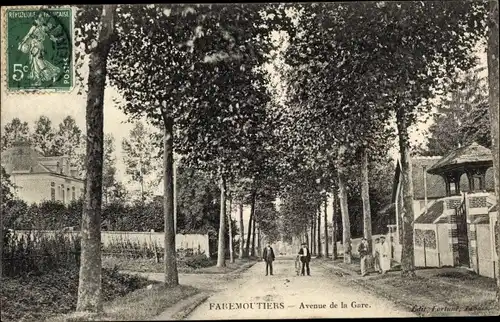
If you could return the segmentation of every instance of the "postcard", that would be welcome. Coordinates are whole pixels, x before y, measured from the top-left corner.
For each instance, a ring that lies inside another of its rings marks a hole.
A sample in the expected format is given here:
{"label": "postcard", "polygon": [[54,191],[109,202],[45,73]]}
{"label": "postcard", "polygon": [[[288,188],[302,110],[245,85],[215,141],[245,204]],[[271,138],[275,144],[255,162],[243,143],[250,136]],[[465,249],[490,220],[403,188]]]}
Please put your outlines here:
{"label": "postcard", "polygon": [[1,321],[68,321],[288,319],[400,317],[499,316],[499,152],[498,1],[393,1],[312,3],[126,4],[1,6],[1,233]]}

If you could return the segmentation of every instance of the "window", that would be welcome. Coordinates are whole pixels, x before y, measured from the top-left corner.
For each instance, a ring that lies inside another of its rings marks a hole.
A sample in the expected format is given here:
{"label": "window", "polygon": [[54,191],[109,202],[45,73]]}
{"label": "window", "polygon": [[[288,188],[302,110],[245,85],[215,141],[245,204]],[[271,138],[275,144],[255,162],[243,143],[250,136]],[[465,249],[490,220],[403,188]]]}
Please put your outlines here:
{"label": "window", "polygon": [[65,192],[64,185],[61,185],[61,197],[63,204],[65,201]]}
{"label": "window", "polygon": [[55,201],[55,183],[53,182],[51,182],[51,200],[54,201]]}
{"label": "window", "polygon": [[76,200],[76,193],[74,185],[72,188],[72,200]]}

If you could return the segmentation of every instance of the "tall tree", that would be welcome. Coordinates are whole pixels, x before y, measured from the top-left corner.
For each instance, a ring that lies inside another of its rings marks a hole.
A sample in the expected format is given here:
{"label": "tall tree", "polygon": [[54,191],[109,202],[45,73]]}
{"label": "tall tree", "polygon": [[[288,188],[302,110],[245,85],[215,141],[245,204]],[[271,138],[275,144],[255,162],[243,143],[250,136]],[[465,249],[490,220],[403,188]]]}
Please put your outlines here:
{"label": "tall tree", "polygon": [[328,206],[328,195],[325,195],[324,204],[324,233],[325,239],[324,237],[325,243],[325,257],[328,258],[329,256],[329,244],[328,225],[328,210],[327,212]]}
{"label": "tall tree", "polygon": [[363,206],[363,226],[364,236],[368,242],[368,246],[369,254],[371,254],[372,246],[372,220],[370,203],[369,184],[369,176],[368,157],[368,153],[367,149],[362,149],[361,156],[361,195]]}
{"label": "tall tree", "polygon": [[240,234],[239,232],[240,237],[239,248],[239,259],[243,259],[244,257],[244,246],[245,242],[244,235],[245,235],[243,219],[243,204],[244,203],[240,202],[239,207],[239,228]]}
{"label": "tall tree", "polygon": [[[499,212],[500,200],[500,164],[499,155],[500,151],[499,147],[500,143],[499,121],[500,123],[499,114],[500,105],[499,96],[500,87],[499,72],[499,2],[494,0],[489,0],[489,21],[488,48],[488,68],[489,90],[489,107],[491,127],[492,149],[494,170],[495,189],[497,204],[497,212]],[[500,220],[497,220],[494,228],[495,232],[496,248],[496,253],[499,259],[500,257]],[[500,310],[500,277],[500,265],[497,265],[497,277],[496,281],[497,285],[496,296],[497,304]]]}
{"label": "tall tree", "polygon": [[256,194],[255,190],[252,191],[251,200],[250,216],[249,219],[248,228],[246,244],[245,251],[245,255],[246,257],[250,256],[251,235],[252,231],[252,227],[255,223],[255,219]]}
{"label": "tall tree", "polygon": [[30,142],[30,132],[29,127],[27,122],[22,122],[19,118],[15,118],[10,122],[5,124],[2,135],[1,144],[1,152],[8,148],[12,146],[12,143],[17,142]]}
{"label": "tall tree", "polygon": [[[226,179],[222,176],[220,180],[220,188],[221,196],[220,203],[221,201],[220,218],[219,226],[218,247],[218,252],[217,267],[225,267],[225,237],[226,233],[225,234],[226,218]],[[220,253],[221,249],[224,253]],[[232,236],[229,237],[232,238]]]}
{"label": "tall tree", "polygon": [[126,172],[131,178],[130,182],[139,183],[140,189],[140,198],[141,202],[145,202],[146,196],[151,195],[152,182],[158,183],[158,180],[151,180],[151,174],[156,173],[157,167],[157,157],[158,153],[155,147],[152,132],[147,130],[142,122],[136,122],[134,127],[130,132],[129,139],[124,138],[122,142],[123,155],[123,159],[126,166]]}
{"label": "tall tree", "polygon": [[337,259],[338,255],[337,248],[337,238],[338,234],[337,219],[337,203],[336,196],[337,194],[335,190],[332,194],[332,241],[333,245],[332,250],[332,258],[333,260]]}
{"label": "tall tree", "polygon": [[60,124],[55,136],[54,155],[64,155],[69,157],[70,163],[72,166],[78,162],[77,159],[76,149],[81,143],[82,132],[76,123],[75,119],[70,116],[66,116]]}
{"label": "tall tree", "polygon": [[75,147],[75,154],[74,163],[73,165],[76,170],[78,178],[85,178],[86,176],[86,145],[87,139],[86,135],[82,134],[80,138],[80,143],[79,145]]}
{"label": "tall tree", "polygon": [[[351,231],[349,213],[347,199],[347,189],[346,174],[343,166],[338,167],[338,187],[339,185],[338,195],[340,202],[340,210],[342,218],[342,225],[343,237],[342,241],[343,247],[343,259],[345,263],[351,263],[352,259],[351,248]],[[345,146],[341,146],[339,154],[342,158],[344,152]]]}
{"label": "tall tree", "polygon": [[318,216],[317,225],[317,249],[318,257],[322,257],[321,232],[321,202],[318,202],[317,211],[317,218]]}
{"label": "tall tree", "polygon": [[[196,71],[195,64],[205,56],[205,51],[199,50],[200,38],[208,31],[201,28],[200,23],[204,19],[207,8],[193,5],[161,5],[151,4],[142,6],[130,5],[121,6],[118,10],[117,28],[119,41],[112,48],[110,63],[110,80],[118,89],[126,101],[122,108],[124,112],[134,118],[146,116],[151,123],[163,131],[163,144],[161,148],[163,155],[164,183],[165,250],[165,285],[170,288],[179,284],[176,257],[173,206],[173,166],[174,124],[191,102],[193,84],[191,75]],[[194,116],[199,114],[192,114],[188,117],[193,121],[199,120]],[[134,77],[134,82],[129,81]]]}
{"label": "tall tree", "polygon": [[232,199],[230,195],[229,197],[229,208],[227,212],[228,214],[228,219],[229,247],[230,259],[230,263],[234,263],[233,244],[233,240],[232,221]]}
{"label": "tall tree", "polygon": [[103,189],[103,202],[105,205],[107,204],[120,195],[124,191],[120,191],[123,187],[116,180],[116,159],[114,155],[115,148],[114,147],[114,138],[112,134],[109,133],[104,135],[103,152],[103,181],[102,185]]}
{"label": "tall tree", "polygon": [[258,224],[257,219],[257,211],[255,210],[253,218],[252,231],[251,251],[252,256],[256,256],[255,240],[256,236],[256,228]]}
{"label": "tall tree", "polygon": [[100,27],[96,44],[90,51],[90,56],[86,112],[87,134],[87,156],[86,163],[87,175],[81,227],[81,258],[78,293],[77,311],[85,311],[96,312],[102,310],[101,265],[101,214],[102,192],[103,162],[103,112],[104,92],[106,81],[108,54],[113,40],[115,5],[103,5],[100,21]]}
{"label": "tall tree", "polygon": [[32,136],[32,140],[34,147],[38,149],[45,156],[52,156],[54,151],[55,138],[56,134],[52,127],[52,122],[48,117],[44,116],[40,116],[38,120],[35,121],[35,126],[34,131]]}
{"label": "tall tree", "polygon": [[484,69],[484,67],[467,72],[463,79],[458,82],[458,88],[452,92],[449,98],[444,99],[440,106],[438,107],[434,122],[429,128],[429,136],[427,147],[419,153],[426,155],[444,155],[460,147],[475,141],[487,147],[491,147],[491,140],[489,123],[488,102],[488,85],[487,78],[480,76]]}

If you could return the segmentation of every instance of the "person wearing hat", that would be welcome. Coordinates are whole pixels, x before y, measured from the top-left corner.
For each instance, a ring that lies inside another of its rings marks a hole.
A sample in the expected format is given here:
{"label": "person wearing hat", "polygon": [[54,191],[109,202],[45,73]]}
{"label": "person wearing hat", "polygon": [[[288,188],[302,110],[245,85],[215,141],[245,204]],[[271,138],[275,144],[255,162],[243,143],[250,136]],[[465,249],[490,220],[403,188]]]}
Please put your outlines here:
{"label": "person wearing hat", "polygon": [[310,270],[309,263],[311,259],[311,254],[308,248],[306,243],[302,243],[302,247],[300,249],[298,254],[300,258],[302,264],[301,275],[304,276],[306,271],[309,277],[310,275]]}
{"label": "person wearing hat", "polygon": [[267,244],[267,245],[263,252],[263,259],[266,263],[266,277],[270,272],[270,275],[273,275],[273,266],[272,264],[275,259],[275,258],[274,252],[270,244]]}
{"label": "person wearing hat", "polygon": [[363,237],[357,249],[360,257],[361,271],[361,275],[363,276],[367,275],[367,265],[369,250],[369,246],[367,241],[365,237]]}

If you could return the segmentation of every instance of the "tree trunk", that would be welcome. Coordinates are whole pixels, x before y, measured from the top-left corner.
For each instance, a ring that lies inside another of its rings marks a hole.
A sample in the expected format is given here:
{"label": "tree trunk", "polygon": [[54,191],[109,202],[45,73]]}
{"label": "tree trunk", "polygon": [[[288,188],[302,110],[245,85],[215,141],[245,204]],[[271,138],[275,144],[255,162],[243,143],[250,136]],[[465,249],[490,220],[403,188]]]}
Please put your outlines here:
{"label": "tree trunk", "polygon": [[97,312],[102,311],[101,264],[101,217],[102,195],[103,163],[103,143],[104,139],[103,126],[103,103],[107,69],[106,67],[108,54],[113,40],[115,5],[104,5],[102,10],[100,31],[97,46],[90,54],[88,85],[88,92],[86,108],[87,141],[86,154],[87,179],[85,183],[85,196],[83,207],[81,229],[81,247],[79,281],[77,305],[76,310],[80,312]]}
{"label": "tree trunk", "polygon": [[328,204],[328,196],[325,197],[324,208],[324,226],[325,244],[325,258],[328,258],[329,256],[329,247],[328,228],[327,210]]}
{"label": "tree trunk", "polygon": [[[4,263],[2,253],[3,255],[4,241],[4,231],[3,227],[4,227],[3,219],[4,215],[4,211],[0,211],[0,281],[3,276],[3,267]],[[0,193],[0,205],[3,204],[3,194]],[[0,179],[4,179],[2,178],[0,178]]]}
{"label": "tree trunk", "polygon": [[332,248],[332,259],[335,259],[334,260],[338,258],[337,241],[338,232],[337,221],[336,197],[336,195],[335,190],[332,194],[332,240],[333,244]]}
{"label": "tree trunk", "polygon": [[164,259],[164,263],[165,285],[168,287],[174,287],[179,285],[176,254],[176,234],[174,228],[174,205],[173,182],[173,120],[170,113],[164,116],[164,196],[163,200],[164,206],[164,224],[165,236]]}
{"label": "tree trunk", "polygon": [[409,143],[406,118],[403,110],[400,108],[397,113],[397,122],[398,132],[401,163],[401,169],[403,196],[403,202],[404,210],[402,216],[402,244],[401,267],[401,273],[403,277],[411,277],[415,276],[414,254],[413,233],[413,221],[414,217],[413,204],[413,194],[412,171],[409,149]]}
{"label": "tree trunk", "polygon": [[232,200],[230,197],[229,202],[228,220],[229,240],[229,245],[230,259],[230,263],[234,263],[233,244],[232,224],[232,215],[231,217],[232,209]]}
{"label": "tree trunk", "polygon": [[[342,165],[339,165],[338,170],[338,174],[339,196],[342,220],[343,232],[344,263],[350,264],[352,262],[352,258],[350,226],[347,198],[347,191],[346,187],[344,169]],[[342,163],[343,161],[342,157],[345,153],[346,146],[341,146],[339,149],[339,157]]]}
{"label": "tree trunk", "polygon": [[220,207],[220,225],[219,229],[218,248],[218,252],[217,267],[225,267],[225,230],[226,208],[226,191],[225,180],[223,176],[221,176],[220,185],[221,196]]}
{"label": "tree trunk", "polygon": [[174,159],[173,168],[173,204],[174,224],[174,232],[176,235],[177,231],[177,163]]}
{"label": "tree trunk", "polygon": [[261,224],[257,225],[257,254],[260,259],[262,253],[261,250],[261,232],[260,225]]}
{"label": "tree trunk", "polygon": [[[500,214],[500,182],[499,173],[500,169],[499,150],[500,141],[499,126],[499,76],[499,16],[498,1],[490,1],[490,11],[488,43],[488,69],[489,91],[489,105],[492,145],[492,149],[494,172],[495,189],[497,205],[497,214]],[[500,217],[498,217],[495,226],[496,254],[500,259]],[[497,265],[497,276],[496,280],[497,286],[496,298],[498,307],[500,310],[500,265]]]}
{"label": "tree trunk", "polygon": [[363,207],[363,224],[364,236],[367,240],[368,244],[369,254],[373,253],[372,252],[372,232],[371,213],[369,191],[369,180],[368,157],[368,152],[365,147],[362,152],[361,179],[362,177],[361,188],[361,195]]}
{"label": "tree trunk", "polygon": [[313,235],[312,231],[313,233],[312,219],[311,222],[308,224],[311,225],[307,228],[309,228],[308,235],[308,244],[311,252],[312,254],[313,247],[313,243],[312,239]]}
{"label": "tree trunk", "polygon": [[312,221],[311,230],[311,237],[312,249],[311,251],[312,255],[316,255],[316,212],[313,212],[313,216],[311,220]]}
{"label": "tree trunk", "polygon": [[[252,236],[251,249],[251,253],[254,258],[256,255],[255,245],[256,229],[257,222],[256,221],[256,214],[254,214],[253,219]],[[255,213],[255,210],[254,211]]]}
{"label": "tree trunk", "polygon": [[251,205],[250,214],[248,230],[246,247],[245,252],[245,256],[248,257],[250,256],[250,246],[251,240],[252,224],[254,216],[255,210],[256,196],[256,192],[252,190]]}
{"label": "tree trunk", "polygon": [[239,212],[240,236],[240,240],[239,259],[243,259],[244,255],[244,245],[245,247],[244,236],[245,232],[244,232],[243,213],[243,203],[241,202],[239,206]]}
{"label": "tree trunk", "polygon": [[317,230],[317,256],[318,258],[322,257],[321,237],[321,203],[318,203],[318,207],[317,211],[318,211]]}

